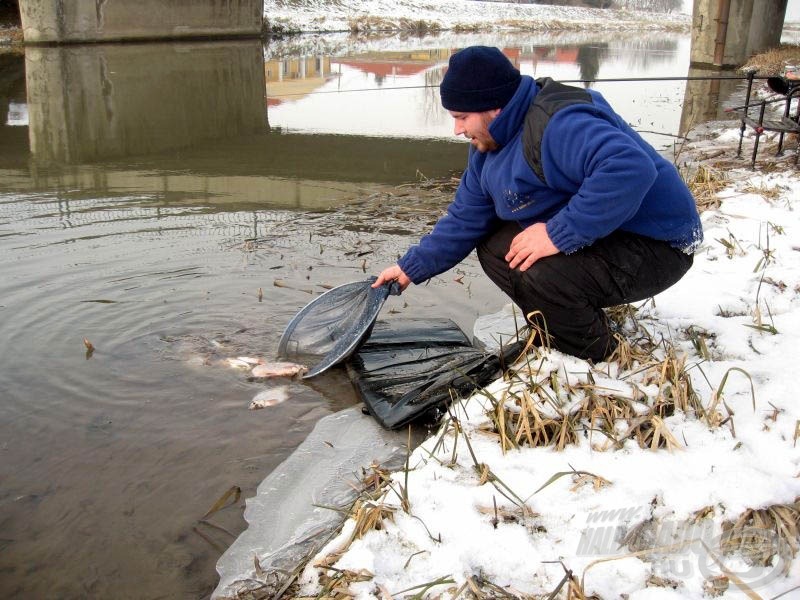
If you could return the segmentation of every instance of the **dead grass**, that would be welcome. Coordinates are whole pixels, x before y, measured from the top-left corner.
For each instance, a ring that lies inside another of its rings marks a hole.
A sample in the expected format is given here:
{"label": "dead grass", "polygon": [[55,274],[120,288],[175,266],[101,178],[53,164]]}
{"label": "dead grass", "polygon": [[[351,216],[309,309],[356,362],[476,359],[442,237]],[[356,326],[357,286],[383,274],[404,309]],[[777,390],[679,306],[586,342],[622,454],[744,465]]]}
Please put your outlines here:
{"label": "dead grass", "polygon": [[750,58],[740,69],[746,72],[755,71],[758,75],[769,76],[778,75],[782,74],[784,67],[789,64],[800,65],[800,45],[796,44],[781,44],[781,45]]}
{"label": "dead grass", "polygon": [[[535,447],[549,446],[559,451],[576,442],[585,434],[592,440],[597,435],[603,436],[592,448],[601,451],[622,448],[627,440],[632,439],[642,448],[675,450],[683,447],[666,425],[665,420],[679,412],[705,417],[706,413],[686,371],[685,357],[668,344],[662,353],[664,358],[657,358],[653,352],[658,346],[636,322],[634,307],[618,307],[612,316],[629,327],[631,335],[618,336],[618,347],[610,361],[619,365],[623,379],[627,373],[636,375],[636,383],[632,383],[629,391],[616,392],[595,383],[595,376],[601,376],[601,372],[589,373],[588,382],[571,382],[556,371],[547,371],[549,363],[539,358],[540,350],[534,349],[525,363],[507,372],[506,377],[512,385],[511,390],[497,397],[485,392],[490,402],[489,416],[493,425],[491,431],[497,435],[503,452],[524,446]],[[655,388],[658,392],[648,397],[640,390],[645,387]]]}
{"label": "dead grass", "polygon": [[735,521],[723,522],[723,534],[720,544],[720,548],[724,554],[738,553],[751,565],[770,566],[776,557],[780,557],[784,563],[784,575],[788,570],[792,559],[800,548],[798,541],[800,537],[800,497],[791,504],[777,504],[761,509],[748,509]]}
{"label": "dead grass", "polygon": [[348,20],[348,25],[351,33],[356,34],[391,31],[417,35],[436,34],[442,30],[441,24],[434,21],[418,20],[403,18],[397,20],[393,20],[380,17],[366,16],[362,16],[357,18]]}
{"label": "dead grass", "polygon": [[712,210],[719,208],[721,203],[718,193],[724,189],[728,183],[724,172],[709,165],[700,164],[686,182],[691,192],[695,199],[699,211]]}
{"label": "dead grass", "polygon": [[[388,521],[392,521],[396,508],[383,502],[391,485],[390,473],[374,462],[369,468],[363,471],[358,496],[352,506],[344,511],[354,523],[350,536],[340,545],[316,561],[313,566],[319,570],[318,580],[321,587],[320,597],[342,600],[353,597],[348,587],[353,583],[372,580],[373,574],[365,569],[354,570],[338,568],[334,566],[355,540],[360,538],[370,531],[383,529]],[[285,589],[294,584],[294,580],[304,567],[310,556],[299,565]],[[293,593],[290,597],[297,597]]]}

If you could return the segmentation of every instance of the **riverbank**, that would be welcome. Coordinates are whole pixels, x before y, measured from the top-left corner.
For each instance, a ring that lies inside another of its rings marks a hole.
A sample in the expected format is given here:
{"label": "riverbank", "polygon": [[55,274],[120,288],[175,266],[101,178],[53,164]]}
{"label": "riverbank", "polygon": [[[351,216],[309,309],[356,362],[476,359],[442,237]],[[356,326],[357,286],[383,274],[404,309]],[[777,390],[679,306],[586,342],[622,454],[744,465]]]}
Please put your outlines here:
{"label": "riverbank", "polygon": [[[444,0],[434,5],[423,0],[383,0],[340,3],[320,0],[265,0],[264,7],[263,33],[266,37],[285,34],[350,32],[356,34],[398,33],[408,35],[425,35],[445,31],[460,33],[546,31],[665,31],[688,32],[691,24],[691,15],[612,9],[596,9],[579,7],[456,0]],[[0,28],[0,47],[23,44],[22,30],[17,23],[8,23]]]}
{"label": "riverbank", "polygon": [[6,25],[0,25],[0,52],[7,51],[13,48],[21,48],[24,42],[21,27],[11,24]]}
{"label": "riverbank", "polygon": [[452,32],[601,30],[605,31],[662,30],[687,32],[691,23],[691,16],[684,14],[562,6],[457,0],[443,0],[435,4],[421,0],[384,0],[338,3],[313,0],[298,2],[291,0],[265,0],[265,31],[272,33],[314,33],[350,31],[354,33],[403,32],[410,34],[428,34],[446,30]]}
{"label": "riverbank", "polygon": [[[290,597],[388,598],[405,596],[455,598],[465,595],[530,599],[543,597],[656,599],[773,598],[799,588],[800,565],[794,556],[800,543],[800,482],[797,478],[800,408],[793,399],[793,347],[800,322],[800,217],[800,181],[793,151],[776,158],[767,148],[754,171],[734,155],[739,129],[712,124],[688,143],[682,160],[701,208],[706,240],[695,256],[695,266],[681,282],[652,300],[614,313],[626,340],[613,360],[596,365],[547,349],[534,351],[486,388],[455,404],[437,432],[409,456],[405,467],[394,472],[370,471],[372,487],[360,495],[340,533],[307,562]],[[725,155],[703,158],[708,148],[725,149]],[[506,322],[504,333],[514,332],[514,324]]]}
{"label": "riverbank", "polygon": [[[518,598],[562,597],[568,589],[573,598],[686,599],[775,597],[800,586],[800,565],[794,555],[800,543],[800,483],[797,476],[800,411],[791,394],[795,335],[800,325],[800,271],[796,259],[800,246],[800,172],[795,162],[797,139],[787,140],[788,150],[776,156],[777,135],[763,135],[755,170],[748,167],[754,132],[747,130],[741,158],[736,156],[740,133],[736,122],[711,122],[694,129],[674,159],[702,209],[705,240],[687,277],[653,300],[614,313],[627,342],[612,362],[593,365],[553,351],[535,351],[483,391],[455,405],[437,432],[410,455],[404,468],[392,471],[375,464],[368,472],[371,487],[359,496],[339,534],[295,570],[297,580],[285,597],[462,597],[466,595]],[[292,582],[260,572],[256,551],[256,571],[242,574],[265,598]],[[758,56],[748,65],[761,73],[780,71],[787,55]],[[769,92],[759,84],[755,94],[769,100]],[[514,332],[514,324],[505,323],[503,333]]]}
{"label": "riverbank", "polygon": [[[262,32],[265,39],[278,35],[310,33],[328,33],[428,35],[443,31],[457,33],[559,31],[661,31],[688,32],[691,26],[691,15],[678,12],[667,13],[613,9],[598,9],[578,7],[460,0],[444,0],[436,5],[420,0],[411,0],[338,3],[315,0],[300,2],[293,0],[265,0]],[[0,49],[22,45],[24,41],[20,23],[9,20],[0,25]],[[800,34],[800,23],[786,23],[783,28],[795,39]]]}

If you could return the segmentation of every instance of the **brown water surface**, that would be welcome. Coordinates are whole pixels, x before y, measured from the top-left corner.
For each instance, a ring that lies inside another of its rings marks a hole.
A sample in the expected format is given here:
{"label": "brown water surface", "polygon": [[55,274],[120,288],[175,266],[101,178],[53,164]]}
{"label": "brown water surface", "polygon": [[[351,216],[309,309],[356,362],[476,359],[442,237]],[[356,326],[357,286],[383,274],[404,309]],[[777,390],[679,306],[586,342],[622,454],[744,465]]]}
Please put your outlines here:
{"label": "brown water surface", "polygon": [[[318,419],[357,402],[351,385],[340,368],[310,382],[289,381],[290,401],[259,411],[247,410],[250,399],[266,386],[225,365],[225,358],[246,355],[273,358],[283,327],[301,307],[330,286],[365,278],[391,262],[444,209],[440,199],[421,198],[396,185],[415,180],[422,167],[429,176],[443,176],[462,165],[465,146],[444,141],[366,138],[270,130],[261,43],[231,42],[210,44],[134,45],[27,49],[24,56],[3,56],[0,65],[0,384],[0,598],[206,598],[216,584],[215,561],[242,528],[241,507],[258,483],[303,440]],[[420,312],[452,316],[468,331],[476,315],[504,303],[477,274],[475,261],[468,261],[469,276],[459,284],[451,275],[385,305],[386,317]],[[197,522],[231,485],[243,489],[240,503],[209,518],[218,528]]]}

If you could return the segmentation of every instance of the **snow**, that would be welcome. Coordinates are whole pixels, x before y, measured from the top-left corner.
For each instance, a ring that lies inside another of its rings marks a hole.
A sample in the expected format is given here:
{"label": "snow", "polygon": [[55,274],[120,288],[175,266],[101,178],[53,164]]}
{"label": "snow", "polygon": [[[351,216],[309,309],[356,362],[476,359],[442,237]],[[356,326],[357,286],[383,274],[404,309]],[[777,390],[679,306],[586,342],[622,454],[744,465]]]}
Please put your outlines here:
{"label": "snow", "polygon": [[[646,415],[663,386],[638,364],[625,369],[615,362],[596,365],[553,351],[542,351],[511,368],[517,378],[498,380],[453,408],[460,430],[447,418],[440,429],[411,454],[408,471],[394,472],[391,485],[375,503],[392,514],[382,525],[349,543],[355,525],[353,519],[308,565],[302,575],[301,595],[317,595],[330,569],[316,566],[326,556],[342,554],[328,566],[362,575],[346,587],[357,598],[401,597],[416,594],[433,581],[425,596],[455,597],[464,586],[497,585],[507,593],[530,597],[552,593],[569,569],[583,584],[583,592],[603,598],[706,598],[714,581],[727,583],[718,590],[721,598],[741,598],[746,588],[766,599],[800,586],[800,566],[784,547],[765,566],[753,565],[738,552],[724,554],[719,546],[724,529],[751,510],[793,504],[800,494],[800,452],[795,441],[800,409],[793,392],[800,326],[800,186],[794,161],[775,161],[769,174],[738,167],[728,170],[719,208],[702,212],[706,240],[696,253],[694,266],[678,284],[637,307],[637,324],[654,339],[664,339],[685,361],[685,369],[704,409],[718,412],[716,420],[706,419],[696,409],[678,410],[663,419],[676,448],[648,449],[629,439],[617,447],[584,420],[576,440],[559,452],[552,446],[503,449],[490,423],[494,397],[515,412],[522,389],[547,388],[550,400],[539,406],[543,418],[574,414],[585,395],[565,396],[563,390],[593,381],[598,394],[634,399],[636,415]],[[496,333],[514,331],[514,311],[509,307],[476,323],[476,332],[490,348]],[[696,145],[728,144],[739,137],[720,125],[713,137]],[[750,525],[748,532],[772,544],[774,531]],[[705,342],[706,357],[691,340],[699,332]],[[620,419],[615,430],[621,436],[630,423]],[[621,546],[623,537],[641,533]],[[637,325],[625,324],[629,335]]]}
{"label": "snow", "polygon": [[[744,173],[722,194],[731,196],[718,210],[704,213],[707,240],[696,256],[696,265],[680,283],[658,296],[642,318],[652,334],[662,333],[689,358],[693,385],[707,408],[726,373],[730,374],[722,392],[736,425],[709,427],[695,412],[678,413],[664,420],[681,447],[672,451],[643,449],[629,440],[622,448],[601,450],[602,436],[583,436],[560,452],[548,447],[514,449],[503,452],[496,436],[486,433],[491,405],[486,396],[499,397],[519,384],[499,380],[456,406],[455,413],[464,433],[457,435],[446,425],[411,454],[409,472],[395,472],[392,488],[407,490],[410,508],[406,514],[395,491],[388,491],[378,502],[392,509],[393,519],[351,543],[333,567],[371,573],[369,580],[350,584],[349,590],[359,598],[379,597],[381,588],[393,595],[445,576],[449,582],[429,591],[449,597],[471,577],[489,581],[511,593],[532,595],[552,592],[564,575],[562,564],[576,574],[586,573],[584,593],[612,599],[628,593],[631,598],[703,598],[703,581],[720,572],[697,544],[687,544],[698,535],[713,549],[725,521],[734,521],[746,510],[793,502],[800,493],[794,431],[800,412],[789,387],[797,349],[796,340],[800,270],[797,265],[798,235],[796,174],[792,171],[763,177]],[[616,371],[611,365],[594,365],[550,350],[534,363],[534,373],[557,374],[561,386],[579,383],[589,371],[596,373],[595,383],[611,392],[628,389],[638,377],[627,371],[615,379],[601,374]],[[786,577],[776,568],[755,569],[734,556],[722,558],[748,584],[768,598],[799,584],[800,569],[792,564]],[[612,544],[625,532],[654,519],[658,545],[679,544],[675,552],[625,557],[634,550]],[[701,323],[713,337],[714,360],[702,360],[684,335],[688,325]],[[757,305],[782,307],[771,311],[777,335],[749,328]],[[722,294],[737,301],[745,315],[732,318],[721,317],[714,299]],[[783,233],[772,233],[770,263],[753,272],[766,247],[765,232],[769,223],[780,224]],[[320,571],[311,563],[304,573],[303,595],[317,594]],[[345,548],[353,526],[352,520],[316,559]],[[730,257],[715,237],[723,232],[735,233],[742,251]],[[735,191],[756,183],[776,192],[775,196],[735,195]],[[775,286],[757,298],[758,282],[768,277],[787,284],[782,290]],[[654,576],[667,577],[679,592],[647,586]],[[475,464],[487,465],[501,486],[483,482]],[[600,476],[608,483],[598,487],[577,477],[578,471]],[[492,524],[495,503],[499,514],[517,514],[513,519]],[[722,598],[741,597],[733,583]],[[693,522],[699,511],[710,511],[712,516]],[[597,559],[612,556],[618,560],[593,564]],[[567,474],[546,484],[557,473]]]}
{"label": "snow", "polygon": [[598,29],[608,30],[655,29],[677,28],[688,30],[691,20],[690,15],[681,13],[660,13],[626,10],[606,10],[565,6],[522,4],[503,2],[481,2],[470,0],[367,0],[347,2],[333,2],[326,0],[308,0],[302,3],[285,0],[265,0],[264,12],[266,20],[273,31],[316,32],[349,31],[357,26],[361,30],[376,30],[389,27],[396,29],[412,29],[415,24],[423,23],[442,30],[467,29],[496,30],[527,30]]}
{"label": "snow", "polygon": [[[735,522],[749,510],[793,503],[800,494],[800,450],[795,445],[800,409],[793,392],[800,326],[800,187],[793,162],[777,162],[769,174],[742,168],[730,169],[719,208],[702,213],[705,237],[692,269],[679,283],[638,308],[637,322],[652,338],[667,340],[686,361],[686,370],[704,408],[716,407],[720,417],[711,425],[695,410],[678,411],[662,419],[678,448],[650,450],[629,439],[617,449],[585,422],[576,441],[557,452],[552,446],[503,450],[491,430],[489,396],[511,403],[525,385],[500,379],[454,408],[461,430],[457,435],[450,421],[411,454],[409,472],[393,473],[391,488],[376,502],[387,506],[393,517],[348,545],[354,521],[310,562],[302,576],[302,595],[319,594],[320,576],[328,571],[313,565],[335,551],[343,553],[331,566],[365,575],[347,588],[358,598],[411,595],[443,577],[446,582],[432,587],[425,594],[454,597],[463,584],[488,582],[514,595],[547,595],[557,587],[567,569],[583,579],[584,593],[606,598],[704,598],[711,580],[723,574],[716,559],[761,597],[772,597],[800,585],[800,566],[777,553],[766,567],[750,565],[739,553],[723,554],[719,547],[724,524]],[[637,391],[646,397],[636,414],[646,414],[660,390],[637,365],[623,371],[616,363],[595,365],[551,350],[518,367],[526,380],[548,387],[553,373],[559,382],[550,394],[559,400],[541,408],[543,417],[574,413],[583,396],[562,400],[557,390],[592,380],[603,394],[632,398]],[[513,311],[509,308],[478,323],[479,334],[491,345],[491,331],[514,331]],[[743,590],[730,575],[721,598],[743,598]],[[639,526],[650,538],[621,546],[617,542]],[[739,140],[730,129],[720,129],[711,145]],[[692,342],[690,332],[701,333],[709,355],[704,358]],[[476,465],[487,465],[497,484],[489,483]],[[407,513],[400,501],[401,488],[409,494]],[[621,422],[616,431],[622,434],[629,424]],[[755,532],[772,540],[769,529]]]}
{"label": "snow", "polygon": [[[721,572],[698,544],[687,544],[699,532],[713,550],[726,521],[735,521],[747,510],[792,503],[800,494],[800,452],[795,445],[795,428],[800,419],[800,409],[792,391],[800,325],[800,190],[794,165],[766,175],[744,169],[731,171],[719,209],[702,213],[706,240],[696,254],[694,266],[680,282],[640,309],[639,323],[655,337],[663,336],[687,358],[687,371],[704,408],[712,405],[715,392],[722,396],[732,421],[711,427],[694,411],[678,412],[664,421],[681,448],[672,451],[643,449],[629,439],[621,449],[603,449],[603,435],[586,433],[559,453],[550,446],[502,451],[497,436],[486,433],[491,405],[486,395],[498,398],[521,385],[500,380],[455,407],[463,432],[457,437],[447,425],[412,453],[409,472],[393,474],[394,489],[406,486],[410,507],[407,515],[391,490],[379,501],[393,509],[394,520],[354,541],[334,565],[338,569],[367,570],[373,577],[349,586],[358,598],[378,597],[381,587],[393,594],[446,576],[451,582],[430,590],[448,597],[471,577],[480,577],[507,590],[530,595],[551,593],[564,575],[562,563],[576,574],[585,572],[585,593],[612,599],[628,593],[630,598],[704,598],[703,581]],[[592,371],[596,385],[619,397],[630,396],[631,385],[642,382],[635,369],[619,373],[615,365],[595,365],[551,350],[530,363],[539,384],[556,372],[561,386],[579,384]],[[749,565],[734,554],[720,558],[762,597],[771,597],[800,584],[800,568],[793,563],[784,576],[780,557],[764,570]],[[675,552],[622,558],[633,550],[612,543],[620,534],[652,519],[660,540],[681,545]],[[482,482],[474,463],[483,464],[524,503],[526,514],[500,488]],[[686,333],[689,328],[703,331],[711,359],[701,358]],[[593,473],[610,483],[597,486],[570,473],[541,488],[554,474],[575,471]],[[317,592],[320,570],[310,565],[304,573],[304,595]],[[508,308],[489,324],[513,332]],[[518,518],[492,526],[495,502],[499,512],[518,513]],[[318,559],[343,546],[348,528],[318,555]],[[678,592],[647,584],[655,575],[670,580]],[[741,591],[732,581],[722,598],[741,597]],[[658,386],[637,385],[652,401]],[[711,515],[693,523],[701,510]],[[608,555],[619,559],[591,564]],[[569,413],[572,407],[563,403],[558,410]],[[474,460],[463,437],[468,436]],[[775,330],[758,329],[759,322]]]}
{"label": "snow", "polygon": [[[593,382],[599,393],[630,399],[637,415],[649,415],[665,383],[641,364],[590,363],[546,349],[516,365],[517,379],[501,379],[455,406],[441,428],[410,455],[408,469],[392,473],[390,486],[371,504],[384,507],[382,524],[358,537],[354,518],[310,561],[301,575],[299,596],[324,595],[334,575],[354,598],[459,596],[467,590],[497,588],[514,597],[546,597],[561,584],[561,598],[566,594],[565,573],[570,572],[586,596],[647,600],[721,598],[774,597],[800,586],[800,563],[791,560],[792,549],[783,548],[764,566],[754,565],[741,552],[723,553],[719,546],[724,529],[751,510],[793,504],[800,495],[800,451],[796,443],[800,406],[794,394],[800,324],[800,195],[797,168],[792,162],[775,161],[768,173],[738,167],[728,169],[719,208],[702,213],[705,239],[688,274],[673,287],[637,307],[636,323],[626,323],[626,333],[645,332],[653,339],[665,341],[653,354],[663,360],[669,347],[675,350],[705,412],[689,408],[662,417],[672,448],[643,448],[631,437],[616,445],[584,419],[575,440],[558,451],[553,446],[502,448],[489,416],[497,402],[515,412],[524,389],[545,389],[551,400],[541,403],[541,415],[564,418],[575,413],[586,395],[563,391]],[[471,2],[419,2],[370,2],[369,13],[440,21],[443,25],[510,18],[512,8],[536,19],[609,20],[608,15],[582,8]],[[317,28],[341,27],[365,10],[365,3],[344,5],[332,12],[288,10],[268,1],[267,15],[286,24],[311,23]],[[508,309],[481,322],[475,331],[491,346],[491,330],[513,330],[513,310]],[[729,146],[738,142],[738,130],[721,124],[705,144]],[[752,526],[749,532],[772,542],[773,531]],[[621,438],[630,424],[622,419],[613,429]]]}

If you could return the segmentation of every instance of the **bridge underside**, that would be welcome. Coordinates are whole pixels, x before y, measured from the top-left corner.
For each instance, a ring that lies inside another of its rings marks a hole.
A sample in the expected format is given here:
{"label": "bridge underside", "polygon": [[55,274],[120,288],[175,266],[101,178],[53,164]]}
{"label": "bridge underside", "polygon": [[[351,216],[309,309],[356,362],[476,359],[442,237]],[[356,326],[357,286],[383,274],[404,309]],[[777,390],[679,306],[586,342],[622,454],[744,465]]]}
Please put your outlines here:
{"label": "bridge underside", "polygon": [[203,38],[208,37],[254,37],[260,35],[263,18],[263,0],[137,0],[133,3],[129,0],[19,0],[20,15],[24,39],[28,44],[69,43]]}

